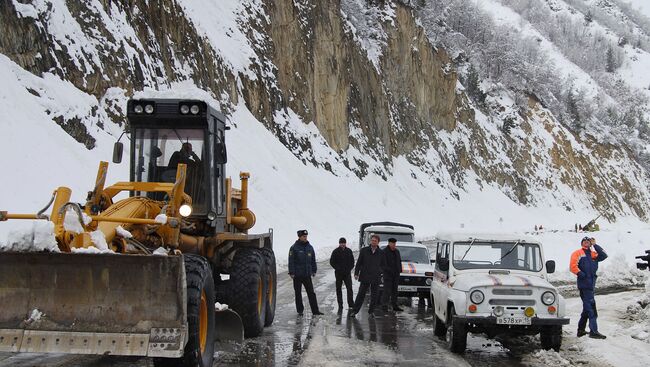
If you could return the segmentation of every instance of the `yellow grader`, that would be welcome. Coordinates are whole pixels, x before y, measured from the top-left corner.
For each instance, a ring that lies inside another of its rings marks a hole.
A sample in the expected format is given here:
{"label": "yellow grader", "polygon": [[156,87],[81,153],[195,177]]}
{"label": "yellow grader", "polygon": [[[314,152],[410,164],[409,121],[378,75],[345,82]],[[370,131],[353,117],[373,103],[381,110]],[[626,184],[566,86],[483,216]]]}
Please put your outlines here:
{"label": "yellow grader", "polygon": [[[94,186],[83,203],[71,203],[71,189],[57,187],[47,208],[35,214],[0,213],[0,222],[16,219],[47,220],[52,221],[59,252],[0,252],[0,352],[58,353],[151,356],[155,365],[212,366],[215,340],[257,336],[274,321],[276,296],[276,267],[271,230],[261,234],[248,234],[257,219],[248,206],[248,173],[240,173],[241,189],[234,189],[225,171],[227,159],[225,117],[202,100],[141,99],[128,101],[127,113],[130,136],[130,181],[105,186],[108,163],[101,161]],[[113,163],[121,163],[123,146],[118,140],[114,148]],[[108,249],[102,253],[91,253],[98,245],[97,234]],[[228,304],[229,310],[215,310],[215,303]],[[69,223],[78,224],[77,230],[71,229]],[[51,207],[51,215],[44,214]]]}

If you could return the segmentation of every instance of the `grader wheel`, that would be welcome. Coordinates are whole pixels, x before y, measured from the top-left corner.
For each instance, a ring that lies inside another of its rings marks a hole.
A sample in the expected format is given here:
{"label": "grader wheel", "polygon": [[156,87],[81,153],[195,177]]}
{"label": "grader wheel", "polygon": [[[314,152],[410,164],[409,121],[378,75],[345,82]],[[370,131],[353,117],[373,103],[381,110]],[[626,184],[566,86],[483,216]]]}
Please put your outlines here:
{"label": "grader wheel", "polygon": [[245,337],[253,337],[258,336],[262,333],[265,323],[267,301],[268,279],[266,269],[266,263],[262,252],[256,249],[246,248],[242,248],[235,254],[231,268],[229,285],[227,293],[228,302],[229,306],[241,316],[244,328],[244,333]]}
{"label": "grader wheel", "polygon": [[266,300],[265,327],[272,325],[274,319],[276,306],[277,285],[276,259],[273,250],[265,247],[261,249],[261,251],[265,260],[268,288]]}

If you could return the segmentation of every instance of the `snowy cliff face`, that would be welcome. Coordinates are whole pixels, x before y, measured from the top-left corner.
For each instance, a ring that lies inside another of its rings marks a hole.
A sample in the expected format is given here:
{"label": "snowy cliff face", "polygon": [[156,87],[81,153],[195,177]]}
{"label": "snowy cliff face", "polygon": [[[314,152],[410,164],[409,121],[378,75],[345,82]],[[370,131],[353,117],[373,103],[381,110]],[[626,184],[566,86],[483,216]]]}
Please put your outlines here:
{"label": "snowy cliff face", "polygon": [[[52,147],[66,146],[85,162],[77,167],[90,179],[96,166],[87,162],[108,159],[107,153],[124,126],[123,113],[128,97],[157,95],[207,98],[231,117],[231,174],[240,168],[252,171],[260,181],[253,183],[254,207],[263,225],[286,226],[288,239],[294,226],[328,229],[322,222],[344,225],[350,235],[360,220],[395,219],[430,227],[421,234],[430,234],[450,223],[474,223],[489,227],[520,208],[512,217],[516,227],[542,220],[570,226],[599,212],[609,219],[631,216],[646,220],[650,209],[650,192],[646,173],[626,147],[568,129],[534,93],[524,99],[505,88],[488,94],[480,107],[460,81],[457,52],[452,58],[442,44],[434,48],[435,36],[417,2],[349,0],[226,0],[206,2],[195,0],[32,0],[8,0],[0,2],[0,59],[3,82],[12,87],[0,93],[5,109],[19,101],[33,111],[18,110],[0,119],[2,131],[21,128],[8,119],[33,121],[32,128],[58,125],[77,142],[50,135]],[[322,208],[319,214],[295,208],[296,195],[308,206]],[[346,205],[366,209],[343,214],[338,209]],[[49,177],[42,183],[48,187],[64,183]],[[318,195],[324,190],[339,190],[340,196]],[[10,197],[1,197],[0,203],[19,203]],[[298,193],[291,187],[304,186]]]}

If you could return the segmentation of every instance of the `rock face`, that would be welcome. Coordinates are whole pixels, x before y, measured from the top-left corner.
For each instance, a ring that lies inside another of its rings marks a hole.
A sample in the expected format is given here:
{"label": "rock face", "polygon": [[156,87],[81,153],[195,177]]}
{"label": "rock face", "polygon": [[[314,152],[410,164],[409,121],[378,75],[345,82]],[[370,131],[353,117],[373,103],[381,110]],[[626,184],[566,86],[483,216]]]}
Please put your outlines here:
{"label": "rock face", "polygon": [[236,11],[222,16],[236,19],[238,29],[255,54],[244,67],[233,67],[187,10],[183,0],[38,0],[32,1],[8,0],[0,2],[0,52],[24,69],[36,75],[55,74],[98,101],[84,116],[64,116],[53,111],[51,119],[91,150],[95,142],[85,129],[85,123],[106,124],[98,108],[116,123],[121,124],[125,97],[146,87],[157,88],[185,79],[212,93],[227,114],[240,101],[302,161],[331,171],[331,163],[316,156],[313,147],[318,142],[291,129],[285,121],[295,115],[305,124],[313,123],[336,156],[332,158],[361,178],[373,173],[385,178],[392,174],[394,158],[403,156],[418,169],[410,174],[415,181],[422,174],[432,177],[456,199],[471,184],[495,186],[519,204],[535,206],[550,200],[575,210],[574,192],[583,204],[612,218],[625,213],[647,218],[649,208],[647,175],[624,148],[579,140],[555,120],[538,102],[531,98],[527,112],[518,114],[514,134],[504,134],[501,127],[506,116],[486,116],[474,109],[463,92],[451,59],[443,49],[433,47],[411,10],[397,2],[387,0],[368,7],[364,2],[348,0],[224,0],[223,4],[236,4]]}

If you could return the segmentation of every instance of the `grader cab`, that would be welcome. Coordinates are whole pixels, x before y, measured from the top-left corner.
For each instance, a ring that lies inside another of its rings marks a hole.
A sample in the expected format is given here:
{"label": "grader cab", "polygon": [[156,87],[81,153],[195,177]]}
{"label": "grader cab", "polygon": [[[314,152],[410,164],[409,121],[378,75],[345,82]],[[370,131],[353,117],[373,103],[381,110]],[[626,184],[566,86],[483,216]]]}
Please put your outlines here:
{"label": "grader cab", "polygon": [[[50,221],[59,252],[6,252],[0,254],[0,352],[19,352],[134,355],[155,357],[154,363],[190,366],[211,366],[215,340],[256,336],[272,323],[275,315],[276,268],[271,231],[260,234],[248,234],[255,223],[255,216],[248,206],[248,173],[240,173],[241,189],[234,189],[225,171],[227,161],[225,117],[203,101],[167,99],[129,100],[127,107],[130,135],[130,181],[105,186],[108,163],[101,161],[95,183],[84,204],[71,202],[71,189],[62,186],[56,189],[49,204],[51,215],[44,214],[47,208],[35,214],[18,214],[0,211],[0,222],[24,219]],[[115,147],[113,161],[120,164],[124,145],[118,142]],[[228,306],[215,310],[217,303]]]}

